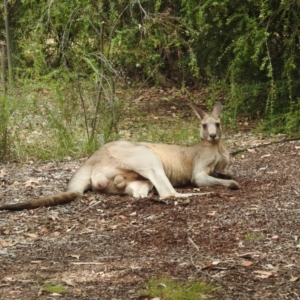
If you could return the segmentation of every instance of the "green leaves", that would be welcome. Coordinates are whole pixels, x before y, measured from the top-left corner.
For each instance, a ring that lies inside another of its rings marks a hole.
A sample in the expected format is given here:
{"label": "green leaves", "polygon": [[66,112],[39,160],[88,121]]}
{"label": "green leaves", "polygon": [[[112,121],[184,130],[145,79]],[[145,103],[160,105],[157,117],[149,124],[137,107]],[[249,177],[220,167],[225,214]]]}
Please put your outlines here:
{"label": "green leaves", "polygon": [[[44,76],[63,66],[69,71],[85,76],[89,76],[98,69],[102,69],[103,57],[114,68],[130,78],[131,82],[135,80],[140,81],[147,77],[152,79],[152,83],[168,86],[192,83],[201,85],[213,82],[222,82],[230,92],[224,95],[231,107],[237,104],[232,98],[231,86],[250,85],[259,83],[265,86],[261,93],[255,95],[249,110],[255,110],[257,105],[264,113],[287,112],[281,105],[287,102],[291,105],[296,100],[299,93],[300,51],[299,45],[300,27],[300,3],[292,0],[279,1],[229,0],[220,1],[206,0],[200,2],[195,0],[169,1],[157,0],[145,1],[93,1],[89,0],[65,1],[50,1],[24,0],[9,3],[9,11],[11,32],[14,45],[13,49],[14,61],[18,61],[19,71],[31,76]],[[239,95],[239,104],[248,104],[249,95]],[[86,61],[94,58],[92,68]]]}

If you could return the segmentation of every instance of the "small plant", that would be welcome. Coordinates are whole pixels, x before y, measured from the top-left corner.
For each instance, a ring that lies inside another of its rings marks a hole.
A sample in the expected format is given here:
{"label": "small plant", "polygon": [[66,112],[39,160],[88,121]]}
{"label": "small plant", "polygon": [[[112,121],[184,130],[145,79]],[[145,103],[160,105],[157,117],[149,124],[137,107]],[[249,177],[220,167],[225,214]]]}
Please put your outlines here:
{"label": "small plant", "polygon": [[144,296],[153,297],[161,297],[167,300],[197,300],[202,299],[203,294],[212,292],[214,290],[214,286],[211,284],[200,282],[195,281],[191,282],[182,282],[176,281],[170,278],[164,278],[166,277],[158,279],[153,279],[149,280],[147,284],[145,289],[140,290],[139,294]]}
{"label": "small plant", "polygon": [[256,234],[250,233],[246,233],[244,237],[246,241],[250,241],[248,242],[254,241],[258,241],[263,239],[263,236]]}
{"label": "small plant", "polygon": [[63,285],[59,284],[54,284],[50,282],[47,282],[44,287],[43,290],[44,290],[49,293],[54,293],[61,294],[66,293],[67,290]]}

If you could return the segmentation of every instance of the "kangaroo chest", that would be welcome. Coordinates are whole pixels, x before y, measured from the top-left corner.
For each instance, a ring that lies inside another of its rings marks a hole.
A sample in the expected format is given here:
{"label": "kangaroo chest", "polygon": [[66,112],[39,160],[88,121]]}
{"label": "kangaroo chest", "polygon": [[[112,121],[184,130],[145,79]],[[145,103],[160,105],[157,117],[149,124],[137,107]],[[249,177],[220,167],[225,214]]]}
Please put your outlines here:
{"label": "kangaroo chest", "polygon": [[197,152],[197,155],[195,155],[193,171],[193,174],[198,173],[203,171],[208,174],[211,174],[216,171],[220,171],[224,170],[229,163],[230,160],[229,153],[226,148],[222,146],[223,147],[219,147],[211,148],[213,147],[202,148],[202,152]]}

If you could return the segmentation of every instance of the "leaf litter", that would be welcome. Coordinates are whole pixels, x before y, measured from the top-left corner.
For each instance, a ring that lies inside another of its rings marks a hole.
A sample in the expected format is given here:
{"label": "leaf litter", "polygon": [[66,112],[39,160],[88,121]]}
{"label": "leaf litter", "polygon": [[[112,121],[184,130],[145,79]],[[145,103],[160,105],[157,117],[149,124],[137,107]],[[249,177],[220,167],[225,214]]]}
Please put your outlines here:
{"label": "leaf litter", "polygon": [[[245,149],[241,154],[233,157],[230,171],[240,184],[241,190],[231,191],[223,187],[197,189],[204,195],[191,197],[188,201],[160,200],[155,192],[145,199],[134,199],[130,197],[89,193],[67,205],[20,212],[0,212],[0,292],[5,299],[37,299],[49,299],[49,295],[40,288],[45,282],[57,282],[68,287],[63,299],[141,299],[136,291],[150,279],[168,276],[176,279],[212,282],[218,289],[210,296],[214,299],[294,299],[300,296],[299,278],[300,270],[299,232],[300,224],[300,194],[299,141],[281,142],[248,149],[269,142],[245,133],[234,136],[226,135],[227,144],[231,150]],[[1,204],[21,201],[63,191],[73,172],[81,163],[67,159],[61,162],[0,163],[0,182]],[[182,102],[172,103],[177,112],[181,110]],[[193,192],[193,187],[177,190],[184,192]],[[245,239],[247,235],[260,238]],[[166,109],[175,111],[170,105]]]}

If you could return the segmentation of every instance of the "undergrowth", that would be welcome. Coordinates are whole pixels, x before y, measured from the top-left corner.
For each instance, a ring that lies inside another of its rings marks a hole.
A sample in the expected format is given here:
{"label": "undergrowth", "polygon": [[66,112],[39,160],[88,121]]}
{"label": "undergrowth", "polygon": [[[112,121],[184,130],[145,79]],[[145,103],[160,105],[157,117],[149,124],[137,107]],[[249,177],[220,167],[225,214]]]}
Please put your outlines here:
{"label": "undergrowth", "polygon": [[[265,115],[263,108],[260,103],[253,100],[258,90],[262,88],[260,84],[237,86],[233,87],[227,86],[222,83],[213,83],[202,90],[208,96],[197,100],[193,95],[189,95],[187,89],[177,90],[160,99],[160,94],[157,90],[145,89],[139,94],[148,95],[147,101],[139,105],[133,101],[139,93],[139,87],[128,88],[120,84],[112,89],[109,84],[103,85],[100,90],[97,81],[79,79],[71,74],[65,74],[54,78],[45,77],[38,81],[30,79],[22,80],[0,97],[0,116],[1,120],[0,129],[0,159],[16,159],[22,161],[39,159],[44,160],[54,159],[59,160],[69,157],[79,157],[83,155],[90,155],[104,143],[112,140],[127,139],[137,141],[186,145],[196,144],[199,140],[198,121],[189,108],[188,101],[196,102],[208,105],[208,111],[216,101],[221,99],[225,105],[222,122],[225,131],[229,129],[238,130],[239,118],[246,116],[251,119],[260,120],[260,126],[257,130],[270,134],[285,133],[296,136],[300,134],[300,100],[296,103],[284,113],[276,113]],[[244,93],[249,93],[249,105],[244,105],[242,99],[237,96]],[[173,106],[181,95],[188,95],[178,107]]]}
{"label": "undergrowth", "polygon": [[[116,94],[106,90],[106,98],[99,99],[99,88],[94,83],[87,80],[79,82],[73,77],[56,80],[42,79],[38,82],[31,80],[16,85],[8,91],[4,98],[6,110],[1,112],[2,125],[0,129],[3,134],[6,128],[9,135],[10,146],[6,146],[7,158],[23,160],[30,159],[61,159],[67,156],[78,156],[84,153],[88,154],[93,152],[100,146],[101,142],[117,138],[118,132],[118,120],[124,108],[124,102],[116,98]],[[113,102],[108,99],[111,95],[114,97]]]}
{"label": "undergrowth", "polygon": [[[54,159],[59,160],[69,157],[79,157],[83,155],[89,155],[99,148],[103,143],[119,139],[126,139],[138,141],[175,144],[190,145],[199,141],[198,121],[194,116],[187,103],[176,110],[172,110],[165,115],[163,110],[159,114],[155,114],[155,110],[150,114],[144,111],[145,103],[140,106],[133,104],[132,99],[135,99],[137,88],[123,88],[121,84],[114,92],[115,103],[113,105],[107,98],[103,99],[98,103],[97,99],[98,91],[94,84],[86,80],[80,82],[80,91],[76,80],[72,77],[68,80],[48,80],[36,82],[31,80],[26,81],[24,85],[10,90],[4,98],[6,109],[2,111],[4,122],[2,132],[6,134],[5,127],[8,134],[6,147],[6,159],[14,159],[22,161],[39,159],[44,160]],[[154,101],[159,108],[160,103],[171,107],[174,100],[180,92],[175,95],[170,94],[167,99],[159,99],[159,94],[154,91],[145,90],[141,93],[149,94],[154,93]],[[192,117],[186,117],[187,111]],[[94,127],[94,134],[91,133]]]}
{"label": "undergrowth", "polygon": [[[269,133],[283,133],[295,136],[300,136],[299,57],[298,37],[300,32],[299,19],[300,4],[296,1],[268,1],[206,0],[201,2],[192,0],[180,1],[116,1],[109,3],[88,1],[48,1],[10,1],[0,4],[3,9],[7,6],[6,20],[0,27],[5,41],[2,48],[3,53],[1,62],[3,93],[0,97],[0,159],[10,157],[24,160],[31,158],[48,159],[92,153],[102,143],[119,137],[119,124],[124,115],[124,107],[131,107],[130,96],[135,93],[132,83],[136,82],[171,88],[191,86],[207,93],[205,101],[211,107],[216,100],[222,100],[227,106],[222,121],[225,127],[238,128],[239,118],[258,119],[262,125],[259,129]],[[131,136],[155,142],[180,142],[187,145],[195,139],[174,117],[176,132],[158,122],[146,124],[147,130],[143,131],[142,124]]]}

